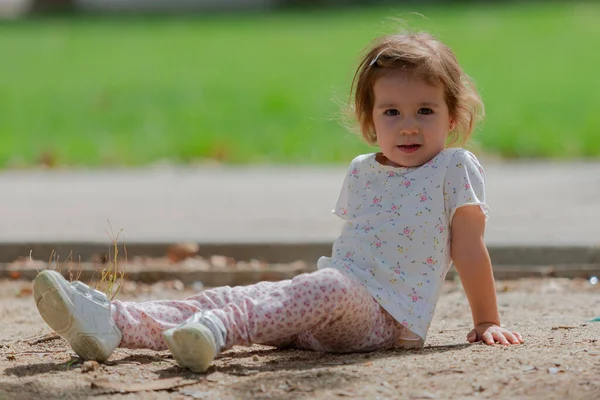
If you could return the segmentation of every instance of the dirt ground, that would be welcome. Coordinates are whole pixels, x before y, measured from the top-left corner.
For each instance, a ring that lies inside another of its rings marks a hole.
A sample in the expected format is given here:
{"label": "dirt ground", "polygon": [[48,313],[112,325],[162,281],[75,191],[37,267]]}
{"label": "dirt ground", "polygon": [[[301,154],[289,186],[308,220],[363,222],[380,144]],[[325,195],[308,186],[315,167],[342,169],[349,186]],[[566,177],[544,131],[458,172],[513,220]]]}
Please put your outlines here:
{"label": "dirt ground", "polygon": [[[221,355],[206,375],[198,375],[178,368],[168,352],[118,349],[107,363],[89,372],[61,338],[35,343],[36,339],[51,332],[38,314],[31,295],[31,283],[26,281],[0,281],[0,399],[175,399],[460,399],[469,398],[516,399],[600,399],[600,322],[587,322],[600,315],[600,284],[592,285],[584,280],[548,278],[498,282],[499,303],[503,324],[522,333],[527,343],[520,346],[508,347],[466,343],[464,339],[471,326],[470,313],[463,291],[455,281],[446,283],[425,347],[421,350],[399,350],[360,354],[336,355],[294,350],[279,350],[267,347],[235,348]],[[183,288],[179,282],[163,282],[152,286],[129,283],[118,297],[122,300],[182,299],[193,293],[193,288]]]}

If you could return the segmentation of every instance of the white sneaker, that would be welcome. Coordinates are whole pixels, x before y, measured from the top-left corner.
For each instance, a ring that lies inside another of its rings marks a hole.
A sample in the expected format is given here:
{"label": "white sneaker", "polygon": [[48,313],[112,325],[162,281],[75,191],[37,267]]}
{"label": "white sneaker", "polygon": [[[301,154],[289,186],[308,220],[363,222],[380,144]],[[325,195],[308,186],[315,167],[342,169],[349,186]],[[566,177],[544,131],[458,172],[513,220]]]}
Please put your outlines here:
{"label": "white sneaker", "polygon": [[46,323],[58,334],[67,340],[77,355],[84,360],[106,361],[114,350],[121,342],[122,334],[110,314],[110,302],[104,293],[90,288],[86,285],[80,282],[69,283],[61,274],[53,270],[45,270],[38,274],[34,282],[33,289],[34,298],[39,312]]}
{"label": "white sneaker", "polygon": [[174,358],[180,367],[189,369],[195,372],[201,373],[207,370],[216,356],[221,352],[226,334],[225,328],[221,320],[215,316],[209,311],[195,314],[179,326],[168,330],[163,333],[165,341]]}

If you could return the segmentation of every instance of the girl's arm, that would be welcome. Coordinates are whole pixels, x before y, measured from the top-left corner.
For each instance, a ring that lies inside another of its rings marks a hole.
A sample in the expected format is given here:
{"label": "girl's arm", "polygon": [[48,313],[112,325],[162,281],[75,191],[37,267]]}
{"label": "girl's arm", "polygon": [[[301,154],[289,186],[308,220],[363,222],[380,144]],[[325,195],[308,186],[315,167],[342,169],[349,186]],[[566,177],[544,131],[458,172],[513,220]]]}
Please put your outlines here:
{"label": "girl's arm", "polygon": [[500,319],[497,305],[495,284],[493,275],[491,261],[484,240],[485,216],[478,205],[458,207],[451,222],[451,255],[456,269],[459,275],[470,305],[475,328],[466,336],[469,342],[483,340],[488,344],[500,343],[505,345],[522,343],[522,336],[517,332],[512,332],[500,327]]}

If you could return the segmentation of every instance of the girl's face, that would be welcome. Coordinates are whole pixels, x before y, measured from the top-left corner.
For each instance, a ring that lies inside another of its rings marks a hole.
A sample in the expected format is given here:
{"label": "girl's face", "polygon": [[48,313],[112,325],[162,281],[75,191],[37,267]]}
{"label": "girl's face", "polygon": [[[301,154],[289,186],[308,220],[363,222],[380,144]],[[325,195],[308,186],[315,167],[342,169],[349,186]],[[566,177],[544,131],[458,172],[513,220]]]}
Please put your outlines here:
{"label": "girl's face", "polygon": [[374,86],[374,92],[375,98],[373,110],[373,119],[378,145],[386,159],[386,163],[393,166],[414,167],[423,165],[444,149],[447,136],[453,125],[445,99],[443,87],[439,86],[433,86],[409,73],[402,71],[389,71],[377,79]]}

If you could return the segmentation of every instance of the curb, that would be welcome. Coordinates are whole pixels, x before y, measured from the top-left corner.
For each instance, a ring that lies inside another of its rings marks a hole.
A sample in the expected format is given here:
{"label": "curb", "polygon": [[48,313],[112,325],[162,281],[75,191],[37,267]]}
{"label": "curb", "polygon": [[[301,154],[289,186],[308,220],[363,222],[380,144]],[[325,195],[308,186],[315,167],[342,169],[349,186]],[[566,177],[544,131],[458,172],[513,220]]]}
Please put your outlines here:
{"label": "curb", "polygon": [[[227,268],[217,268],[209,270],[194,270],[180,268],[175,264],[142,269],[138,268],[132,269],[126,267],[124,280],[150,284],[165,281],[179,280],[186,286],[191,286],[199,282],[206,287],[229,286],[247,285],[263,281],[278,281],[292,278],[299,274],[316,270],[316,266],[298,268],[291,265],[271,265],[257,269]],[[59,271],[70,281],[77,279],[84,282],[98,281],[100,277],[102,266],[89,264],[85,264],[71,269],[63,268]],[[15,267],[0,263],[0,279],[19,279],[31,281],[36,277],[39,271],[34,268]],[[52,269],[56,269],[53,265]]]}
{"label": "curb", "polygon": [[[320,257],[331,253],[332,242],[296,243],[250,243],[199,243],[199,256],[208,258],[213,255],[221,255],[240,260],[256,259],[269,263],[279,264],[300,261],[313,265]],[[533,245],[513,246],[502,246],[490,244],[488,248],[493,265],[529,266],[575,265],[592,264],[600,265],[600,246],[537,246]],[[9,263],[32,254],[33,259],[48,260],[53,251],[63,260],[72,253],[72,259],[85,262],[103,255],[112,253],[112,244],[108,242],[67,242],[47,243],[41,242],[19,243],[0,243],[0,263]],[[127,257],[165,257],[167,250],[174,242],[126,243]],[[122,245],[119,251],[123,254]]]}
{"label": "curb", "polygon": [[[188,286],[200,281],[206,287],[247,285],[261,281],[275,281],[292,278],[299,274],[316,270],[316,260],[321,256],[331,252],[331,243],[224,243],[222,244],[200,244],[199,255],[207,258],[213,255],[223,255],[239,260],[259,259],[269,264],[258,268],[232,267],[201,269],[191,268],[177,264],[154,265],[149,267],[126,268],[126,280],[147,283],[169,280],[178,280]],[[600,247],[545,247],[488,246],[494,267],[494,277],[499,280],[505,280],[537,277],[588,278],[592,276],[600,276]],[[82,259],[80,280],[88,282],[99,276],[100,266],[86,261],[112,252],[111,246],[105,243],[83,243],[48,243],[0,244],[0,278],[33,280],[38,272],[35,268],[9,265],[16,259],[28,256],[31,250],[34,259],[48,258],[54,249],[63,261],[72,252],[72,260]],[[165,242],[161,243],[137,243],[127,244],[127,257],[164,257],[168,248],[175,243]],[[452,267],[447,276],[446,280],[453,280],[458,276]],[[64,268],[63,274],[69,278],[69,270]],[[79,267],[72,274],[79,274]]]}
{"label": "curb", "polygon": [[[300,274],[316,271],[316,264],[299,267],[289,264],[273,264],[268,266],[255,269],[231,268],[217,268],[209,270],[186,270],[173,265],[131,270],[126,268],[124,280],[150,284],[162,281],[170,281],[177,280],[190,287],[199,282],[205,287],[232,286],[247,285],[263,281],[278,281],[292,278]],[[526,278],[541,278],[545,277],[562,278],[578,278],[587,279],[591,277],[600,275],[600,264],[573,265],[537,266],[494,266],[494,276],[496,280],[512,280]],[[101,267],[89,264],[85,264],[72,270],[64,268],[60,271],[67,279],[72,280],[76,279],[86,282],[98,281],[100,274]],[[5,264],[0,264],[0,279],[19,279],[31,281],[37,276],[38,272],[35,268],[29,268],[17,267]],[[451,268],[446,277],[447,282],[459,278],[454,268]]]}

